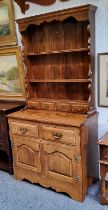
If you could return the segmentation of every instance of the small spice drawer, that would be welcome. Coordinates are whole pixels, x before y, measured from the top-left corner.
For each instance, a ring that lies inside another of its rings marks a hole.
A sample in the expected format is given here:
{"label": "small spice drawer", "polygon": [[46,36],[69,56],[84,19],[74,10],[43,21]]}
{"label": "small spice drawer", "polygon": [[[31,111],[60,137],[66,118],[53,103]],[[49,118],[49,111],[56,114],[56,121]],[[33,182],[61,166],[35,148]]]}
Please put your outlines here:
{"label": "small spice drawer", "polygon": [[[42,125],[41,127],[40,138],[46,140],[55,141],[63,143],[67,143],[70,144],[75,145],[79,143],[80,143],[80,135],[79,137],[80,130],[77,128],[73,128],[73,130],[69,129],[65,129],[62,127],[56,126],[52,126]],[[76,140],[77,138],[77,142]]]}
{"label": "small spice drawer", "polygon": [[75,113],[79,113],[79,114],[83,113],[87,113],[88,111],[88,106],[86,105],[75,105],[77,104],[74,105],[70,103],[70,108],[71,112]]}
{"label": "small spice drawer", "polygon": [[57,111],[68,112],[70,112],[70,104],[66,103],[62,103],[61,105],[61,103],[57,103],[56,108]]}
{"label": "small spice drawer", "polygon": [[12,134],[22,135],[27,136],[35,136],[33,137],[38,138],[38,125],[36,124],[29,124],[31,123],[28,124],[24,122],[23,123],[19,122],[16,122],[12,121],[11,124],[11,130]]}

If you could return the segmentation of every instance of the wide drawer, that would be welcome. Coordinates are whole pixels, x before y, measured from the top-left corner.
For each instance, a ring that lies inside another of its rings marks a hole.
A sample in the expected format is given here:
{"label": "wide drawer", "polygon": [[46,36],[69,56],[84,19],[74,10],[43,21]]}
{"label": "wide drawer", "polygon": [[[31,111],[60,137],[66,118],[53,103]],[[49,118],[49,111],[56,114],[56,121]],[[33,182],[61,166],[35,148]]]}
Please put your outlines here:
{"label": "wide drawer", "polygon": [[10,126],[11,124],[11,130],[12,134],[26,135],[35,136],[33,137],[38,138],[38,125],[36,124],[31,124],[16,122],[11,122]]}
{"label": "wide drawer", "polygon": [[79,133],[80,132],[78,128],[73,128],[73,130],[59,127],[60,126],[50,126],[42,125],[41,130],[41,138],[45,140],[50,140],[59,142],[59,141],[64,143],[68,143],[74,145],[75,145],[80,142],[80,138]]}

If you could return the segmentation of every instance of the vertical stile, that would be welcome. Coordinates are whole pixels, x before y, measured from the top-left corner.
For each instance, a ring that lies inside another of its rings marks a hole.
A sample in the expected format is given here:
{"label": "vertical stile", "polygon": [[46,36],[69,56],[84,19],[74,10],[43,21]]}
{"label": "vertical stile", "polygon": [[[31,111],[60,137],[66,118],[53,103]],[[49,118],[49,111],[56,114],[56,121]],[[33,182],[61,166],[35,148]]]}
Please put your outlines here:
{"label": "vertical stile", "polygon": [[91,77],[92,72],[91,67],[91,34],[90,29],[90,25],[89,23],[87,27],[88,35],[88,45],[89,53],[88,51],[89,61],[89,65],[88,76],[89,82],[88,87],[89,93],[88,102],[89,110],[92,102],[92,96],[91,83],[92,82]]}

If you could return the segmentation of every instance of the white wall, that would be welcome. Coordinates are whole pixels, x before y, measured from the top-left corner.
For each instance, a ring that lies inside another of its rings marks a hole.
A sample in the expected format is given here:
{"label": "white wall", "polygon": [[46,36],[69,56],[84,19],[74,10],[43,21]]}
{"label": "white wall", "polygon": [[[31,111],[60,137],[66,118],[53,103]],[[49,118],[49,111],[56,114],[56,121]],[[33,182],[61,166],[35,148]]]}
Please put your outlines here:
{"label": "white wall", "polygon": [[[18,19],[30,16],[32,16],[40,14],[58,10],[69,8],[86,4],[92,4],[96,6],[97,6],[96,15],[96,103],[99,103],[97,102],[98,96],[97,92],[98,86],[98,81],[97,54],[100,53],[104,52],[108,52],[108,0],[69,0],[65,2],[60,2],[59,0],[55,0],[57,1],[52,5],[48,6],[41,6],[36,4],[30,3],[30,7],[28,11],[27,10],[25,14],[22,14],[20,9],[18,5],[15,3],[14,2],[15,15],[15,19]],[[99,128],[99,139],[107,130],[108,132],[108,108],[98,107],[97,105],[97,109],[99,113],[99,118],[98,122]],[[19,44],[20,46],[20,35],[18,31],[18,26],[16,25]]]}

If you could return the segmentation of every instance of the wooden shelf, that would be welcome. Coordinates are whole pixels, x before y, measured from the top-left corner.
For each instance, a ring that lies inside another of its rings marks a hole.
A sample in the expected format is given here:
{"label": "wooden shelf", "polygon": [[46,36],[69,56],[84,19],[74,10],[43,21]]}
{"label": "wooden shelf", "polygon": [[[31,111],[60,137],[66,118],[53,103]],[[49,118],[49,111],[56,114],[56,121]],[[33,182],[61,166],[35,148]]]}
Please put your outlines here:
{"label": "wooden shelf", "polygon": [[100,137],[102,138],[97,142],[99,145],[105,146],[108,146],[108,133],[107,131],[104,135],[105,136]]}
{"label": "wooden shelf", "polygon": [[87,104],[88,106],[88,101],[86,100],[76,100],[62,99],[55,99],[41,98],[31,98],[27,100],[29,101],[36,102],[34,101],[38,102],[36,101],[43,102],[54,102],[59,103],[57,102],[61,103],[65,103],[78,104],[83,105]]}
{"label": "wooden shelf", "polygon": [[24,55],[25,56],[33,56],[34,54],[34,56],[38,55],[36,56],[41,55],[56,54],[65,53],[67,53],[74,52],[72,53],[77,52],[89,52],[89,48],[84,48],[72,49],[64,50],[66,49],[62,50],[56,50],[50,51],[36,52],[36,50],[32,48],[33,49],[29,49],[25,50]]}
{"label": "wooden shelf", "polygon": [[89,79],[54,79],[56,80],[52,79],[29,79],[29,82],[34,83],[87,83],[92,81]]}

